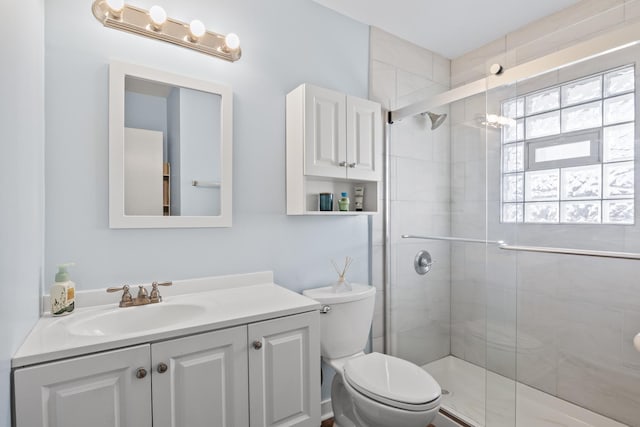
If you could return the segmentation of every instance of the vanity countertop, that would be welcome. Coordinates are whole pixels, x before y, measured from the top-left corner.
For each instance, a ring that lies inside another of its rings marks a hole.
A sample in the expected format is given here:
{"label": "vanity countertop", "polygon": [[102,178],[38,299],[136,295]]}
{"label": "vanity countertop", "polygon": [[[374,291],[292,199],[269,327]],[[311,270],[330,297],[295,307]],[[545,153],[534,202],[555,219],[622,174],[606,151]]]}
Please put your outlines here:
{"label": "vanity countertop", "polygon": [[[76,301],[80,307],[68,316],[54,317],[47,313],[42,316],[12,359],[12,367],[16,368],[71,357],[145,343],[153,342],[291,315],[320,309],[320,303],[275,284],[271,272],[266,272],[178,281],[174,281],[174,286],[161,290],[164,302],[137,307],[118,308],[119,294],[106,294],[104,290],[79,292]],[[115,310],[116,323],[122,323],[126,330],[126,316],[143,316],[143,322],[132,325],[133,331],[120,333],[104,333],[100,330],[77,328],[78,324],[92,324],[93,320],[102,316],[114,317]],[[156,326],[151,318],[141,311],[134,313],[124,311],[151,310],[160,313],[166,308],[167,313],[181,313],[180,319],[174,324],[165,319]],[[135,297],[136,288],[132,287],[132,293]]]}

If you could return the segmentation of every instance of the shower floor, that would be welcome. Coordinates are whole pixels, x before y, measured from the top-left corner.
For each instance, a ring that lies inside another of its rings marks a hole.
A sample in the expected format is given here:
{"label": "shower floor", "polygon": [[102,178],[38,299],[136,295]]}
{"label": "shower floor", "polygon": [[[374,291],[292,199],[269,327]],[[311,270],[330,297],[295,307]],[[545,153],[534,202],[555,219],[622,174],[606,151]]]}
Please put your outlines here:
{"label": "shower floor", "polygon": [[442,406],[446,411],[473,426],[482,427],[486,424],[491,427],[531,427],[627,427],[625,425],[525,385],[509,379],[452,356],[448,356],[423,366],[449,394],[443,394]]}

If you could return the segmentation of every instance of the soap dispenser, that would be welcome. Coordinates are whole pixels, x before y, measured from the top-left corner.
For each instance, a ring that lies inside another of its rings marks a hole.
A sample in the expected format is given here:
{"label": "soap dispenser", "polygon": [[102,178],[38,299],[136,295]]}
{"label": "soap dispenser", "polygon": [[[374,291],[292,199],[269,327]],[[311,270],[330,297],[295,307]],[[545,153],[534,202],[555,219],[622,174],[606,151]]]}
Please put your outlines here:
{"label": "soap dispenser", "polygon": [[50,289],[50,295],[51,311],[52,315],[57,316],[65,315],[71,313],[75,307],[75,283],[69,279],[68,267],[74,265],[73,263],[66,263],[58,266],[58,271],[55,277],[55,282]]}

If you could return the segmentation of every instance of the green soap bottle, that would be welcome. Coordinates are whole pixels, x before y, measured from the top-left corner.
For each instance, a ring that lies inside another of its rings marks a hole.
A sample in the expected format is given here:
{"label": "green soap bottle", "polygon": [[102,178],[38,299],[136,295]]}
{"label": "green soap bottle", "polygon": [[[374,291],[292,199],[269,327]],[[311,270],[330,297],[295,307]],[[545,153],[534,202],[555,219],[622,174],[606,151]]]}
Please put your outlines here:
{"label": "green soap bottle", "polygon": [[59,270],[55,277],[55,282],[50,289],[50,293],[51,315],[58,316],[68,314],[74,310],[75,306],[75,283],[70,280],[68,271],[67,270],[68,267],[75,264],[72,263],[58,265]]}
{"label": "green soap bottle", "polygon": [[341,192],[341,197],[338,202],[339,207],[339,211],[349,211],[349,204],[350,202],[348,197],[347,192]]}

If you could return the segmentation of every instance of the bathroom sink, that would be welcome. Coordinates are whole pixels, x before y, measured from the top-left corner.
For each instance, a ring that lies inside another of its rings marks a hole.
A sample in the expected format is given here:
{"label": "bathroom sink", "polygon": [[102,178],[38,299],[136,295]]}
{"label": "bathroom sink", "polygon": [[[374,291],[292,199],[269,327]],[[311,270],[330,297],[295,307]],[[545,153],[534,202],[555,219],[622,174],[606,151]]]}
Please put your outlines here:
{"label": "bathroom sink", "polygon": [[205,312],[205,307],[194,304],[175,304],[159,303],[136,307],[120,308],[112,308],[95,312],[79,313],[64,319],[67,331],[72,335],[87,336],[108,336],[128,334],[170,327],[190,321]]}

